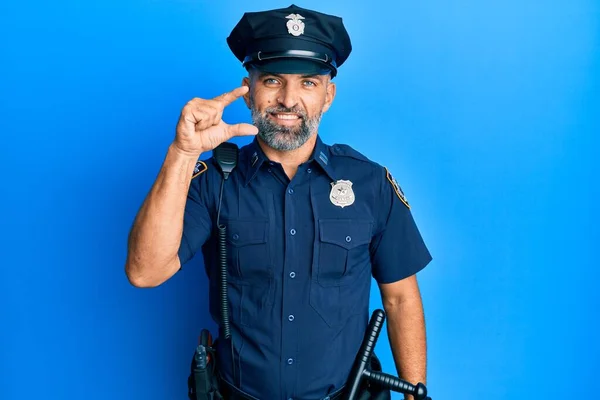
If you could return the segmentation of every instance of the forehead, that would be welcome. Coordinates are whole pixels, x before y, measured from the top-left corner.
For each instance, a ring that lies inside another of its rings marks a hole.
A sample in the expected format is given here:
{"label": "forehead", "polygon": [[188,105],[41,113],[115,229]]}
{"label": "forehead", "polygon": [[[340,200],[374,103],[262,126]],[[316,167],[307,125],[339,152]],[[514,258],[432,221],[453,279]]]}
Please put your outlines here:
{"label": "forehead", "polygon": [[268,71],[252,70],[255,71],[251,74],[258,78],[272,77],[276,77],[282,80],[295,80],[310,79],[327,80],[329,75],[317,74],[300,74],[280,73],[266,72]]}

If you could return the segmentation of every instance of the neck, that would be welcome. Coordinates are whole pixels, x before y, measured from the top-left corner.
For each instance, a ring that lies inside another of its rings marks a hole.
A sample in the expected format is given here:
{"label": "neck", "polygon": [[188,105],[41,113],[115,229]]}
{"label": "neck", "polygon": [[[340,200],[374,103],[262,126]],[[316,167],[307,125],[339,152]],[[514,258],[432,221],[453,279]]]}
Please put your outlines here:
{"label": "neck", "polygon": [[307,161],[313,153],[317,137],[317,133],[315,133],[300,147],[294,150],[282,151],[274,149],[269,146],[258,136],[258,142],[262,150],[268,159],[281,164],[284,170],[290,179],[294,176],[298,168],[298,166]]}

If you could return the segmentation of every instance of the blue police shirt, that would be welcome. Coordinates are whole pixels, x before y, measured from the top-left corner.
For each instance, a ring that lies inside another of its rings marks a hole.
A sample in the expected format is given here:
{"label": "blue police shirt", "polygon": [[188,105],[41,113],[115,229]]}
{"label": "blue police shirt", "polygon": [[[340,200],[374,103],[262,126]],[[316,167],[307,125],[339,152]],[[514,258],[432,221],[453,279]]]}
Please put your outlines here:
{"label": "blue police shirt", "polygon": [[[225,182],[219,221],[227,227],[228,284],[231,328],[235,360],[232,366],[231,342],[218,340],[218,360],[223,378],[257,399],[320,399],[343,388],[368,325],[371,276],[379,283],[395,282],[414,274],[426,266],[431,258],[414,221],[403,193],[387,169],[368,159],[347,145],[325,145],[318,136],[312,158],[300,166],[292,181],[287,177],[281,165],[267,160],[256,139],[240,149],[238,165]],[[193,257],[197,251],[202,251],[209,282],[209,306],[212,317],[218,323],[220,319],[219,273],[216,219],[222,175],[211,157],[192,180],[185,210],[183,235],[179,255],[182,265]]]}

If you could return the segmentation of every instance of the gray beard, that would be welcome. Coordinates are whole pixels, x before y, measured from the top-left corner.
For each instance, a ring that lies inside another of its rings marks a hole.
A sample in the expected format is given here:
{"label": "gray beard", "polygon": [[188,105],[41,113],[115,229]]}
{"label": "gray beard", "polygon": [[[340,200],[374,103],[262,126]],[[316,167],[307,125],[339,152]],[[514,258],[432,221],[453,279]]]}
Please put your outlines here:
{"label": "gray beard", "polygon": [[[302,146],[317,130],[322,116],[322,112],[312,118],[308,118],[305,112],[302,110],[294,108],[289,109],[284,107],[268,107],[262,115],[255,107],[253,101],[251,101],[251,111],[254,124],[259,130],[258,136],[270,147],[276,150],[283,151],[287,151],[294,150]],[[282,126],[273,121],[269,117],[269,113],[297,113],[301,118],[301,122],[299,127],[292,127]]]}

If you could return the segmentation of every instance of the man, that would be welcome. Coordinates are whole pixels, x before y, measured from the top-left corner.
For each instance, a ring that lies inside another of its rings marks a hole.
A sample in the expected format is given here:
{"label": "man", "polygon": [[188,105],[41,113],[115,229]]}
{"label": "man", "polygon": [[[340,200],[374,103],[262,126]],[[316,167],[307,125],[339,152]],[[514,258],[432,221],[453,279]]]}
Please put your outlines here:
{"label": "man", "polygon": [[[351,43],[341,18],[293,6],[287,8],[245,14],[227,38],[230,49],[249,71],[240,87],[213,99],[193,99],[183,108],[173,141],[157,179],[138,214],[130,235],[126,272],[131,283],[138,287],[154,287],[166,281],[200,250],[203,254],[210,285],[210,311],[216,322],[220,321],[218,224],[226,227],[228,296],[232,340],[217,340],[218,367],[225,391],[235,398],[318,400],[339,397],[368,325],[371,276],[378,282],[387,316],[388,333],[399,377],[414,383],[426,381],[426,349],[423,311],[415,274],[432,260],[412,217],[409,204],[389,171],[346,145],[326,146],[317,130],[322,116],[330,107],[337,93],[333,79],[351,52]],[[240,148],[238,164],[226,181],[213,157],[199,162],[200,157],[231,137],[256,135],[249,145]],[[223,108],[242,96],[251,112],[254,124],[229,125],[221,119]]]}

